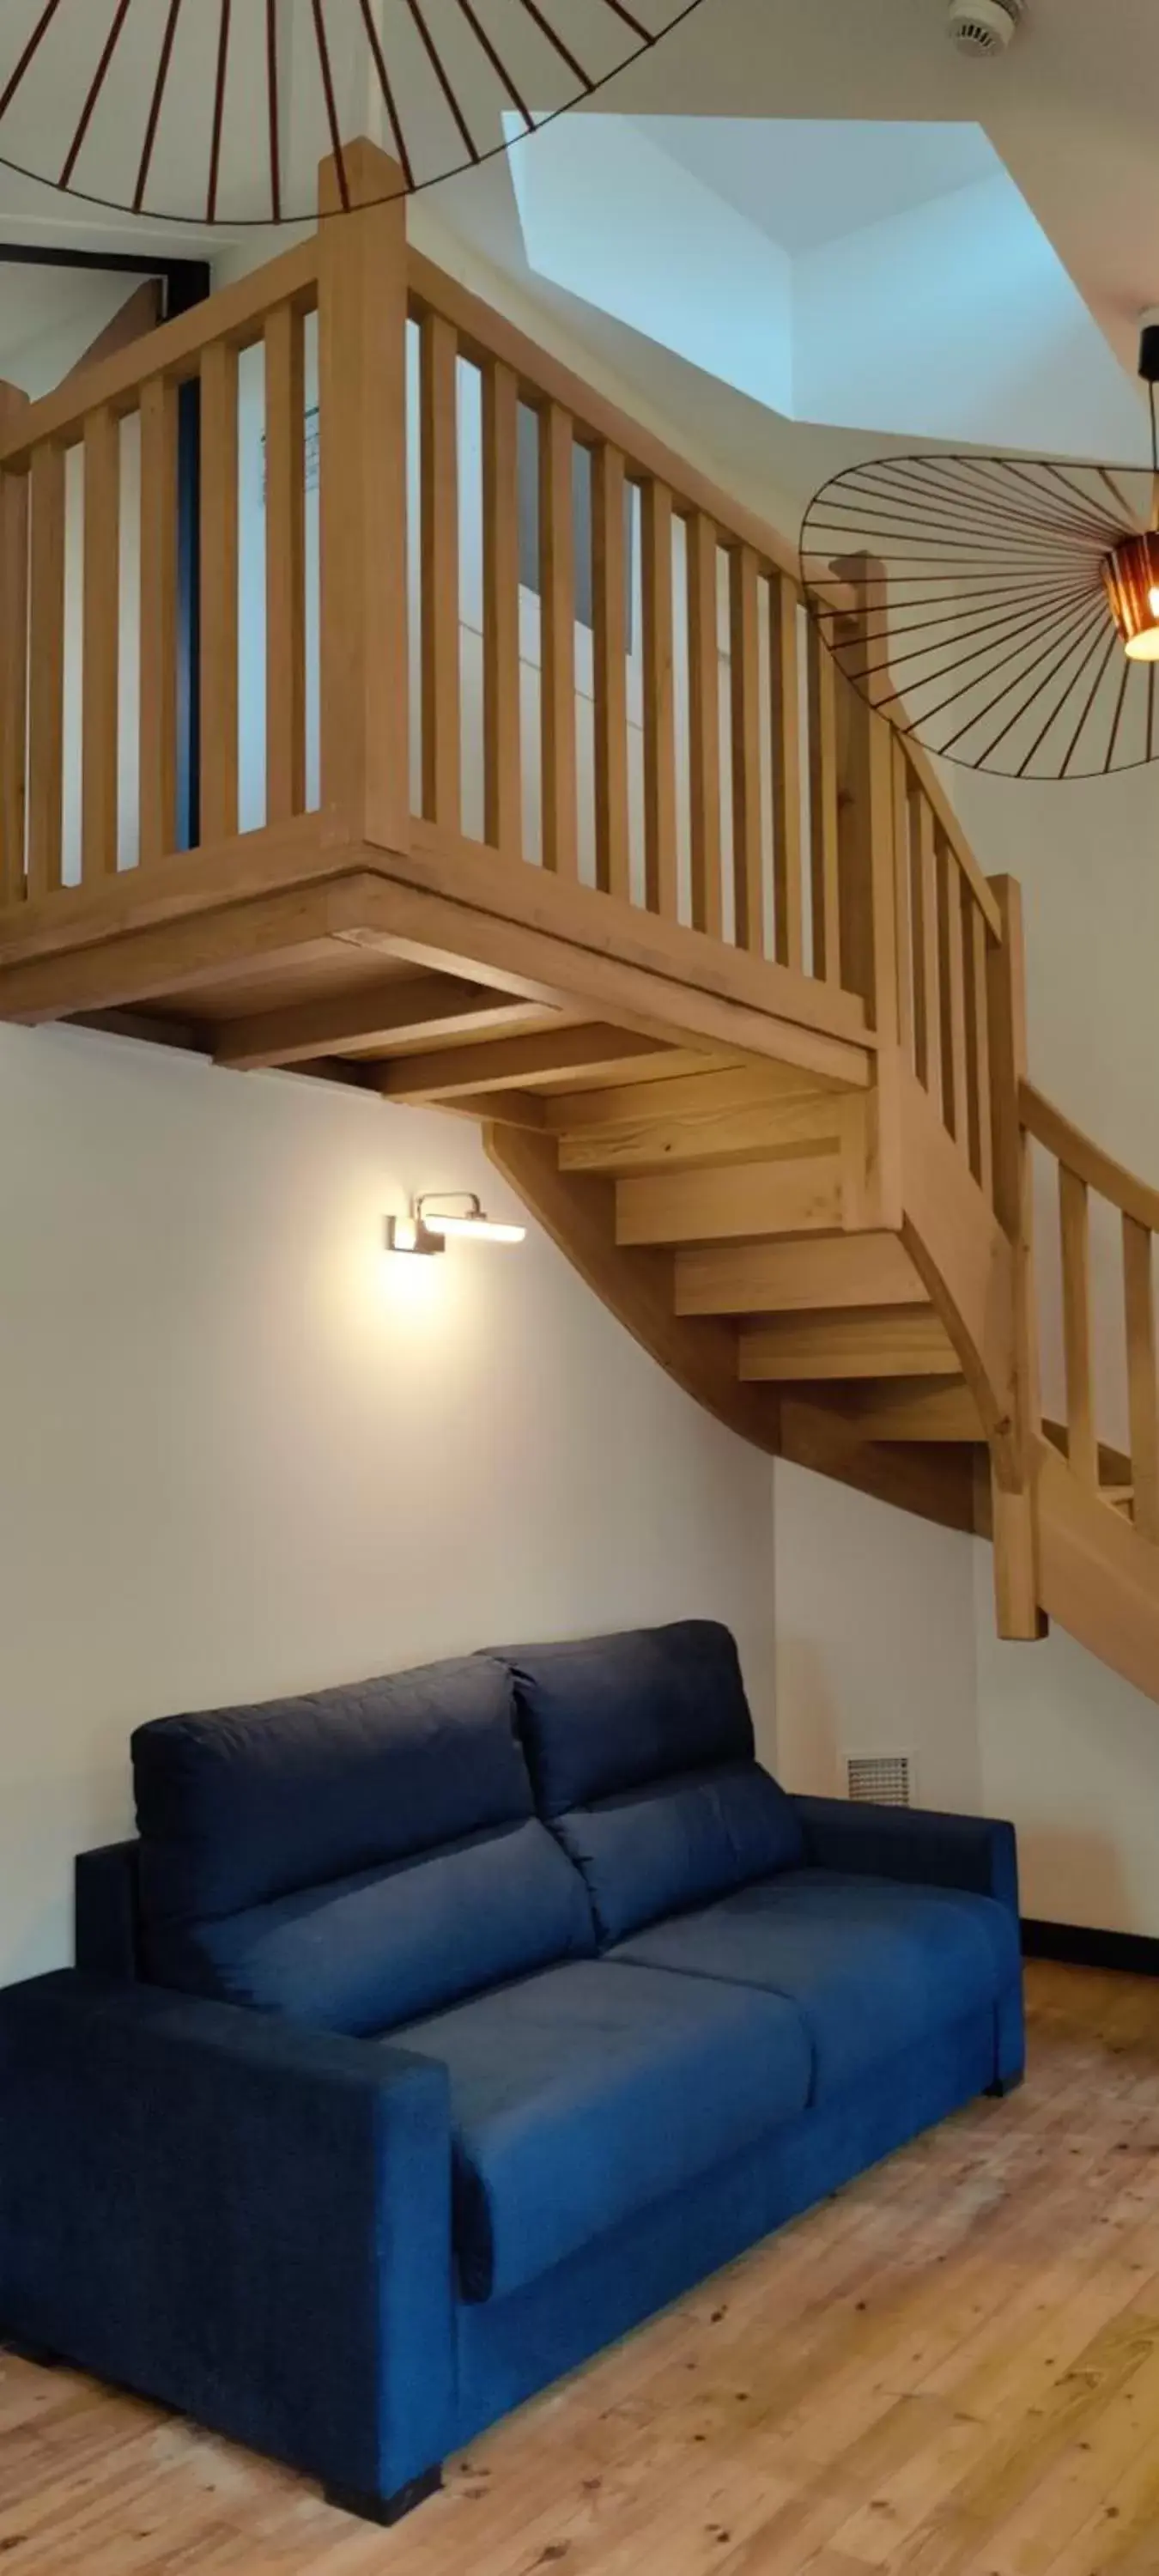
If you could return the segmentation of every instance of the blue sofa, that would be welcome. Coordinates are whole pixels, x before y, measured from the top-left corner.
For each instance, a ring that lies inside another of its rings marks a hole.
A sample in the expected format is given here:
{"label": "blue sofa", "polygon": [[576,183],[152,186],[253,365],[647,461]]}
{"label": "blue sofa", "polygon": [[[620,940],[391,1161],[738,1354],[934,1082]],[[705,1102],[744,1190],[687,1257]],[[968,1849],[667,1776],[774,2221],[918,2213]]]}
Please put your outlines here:
{"label": "blue sofa", "polygon": [[317,2477],[349,2508],[390,2521],[437,2485],[444,2455],[811,2203],[982,2091],[1006,2091],[1023,2071],[1023,2028],[1014,1834],[1006,1824],[789,1797],[758,1764],[736,1649],[722,1627],[687,1621],[659,1631],[493,1652],[300,1700],[157,1721],[133,1737],[139,1839],[77,1863],[77,1967],[0,1993],[0,2339],[132,2388]]}

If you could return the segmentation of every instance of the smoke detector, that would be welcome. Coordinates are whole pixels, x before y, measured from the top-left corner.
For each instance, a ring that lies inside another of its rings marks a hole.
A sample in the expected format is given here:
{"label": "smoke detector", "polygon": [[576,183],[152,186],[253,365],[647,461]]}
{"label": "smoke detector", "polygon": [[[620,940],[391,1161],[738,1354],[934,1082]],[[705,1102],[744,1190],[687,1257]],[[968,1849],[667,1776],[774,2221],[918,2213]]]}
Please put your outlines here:
{"label": "smoke detector", "polygon": [[1018,29],[1023,13],[1023,0],[950,0],[947,23],[949,35],[959,51],[972,57],[996,56],[1007,49]]}

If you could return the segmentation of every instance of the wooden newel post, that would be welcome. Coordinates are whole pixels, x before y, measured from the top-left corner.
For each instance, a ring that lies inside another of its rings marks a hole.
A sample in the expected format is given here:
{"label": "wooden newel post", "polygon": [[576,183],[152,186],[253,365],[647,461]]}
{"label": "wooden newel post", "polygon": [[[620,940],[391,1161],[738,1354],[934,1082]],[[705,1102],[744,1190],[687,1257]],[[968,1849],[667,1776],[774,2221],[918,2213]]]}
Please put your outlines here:
{"label": "wooden newel post", "polygon": [[[852,682],[838,674],[838,802],[842,983],[865,998],[871,1025],[885,1043],[896,1043],[899,1031],[899,985],[894,848],[892,735],[887,721]],[[859,675],[888,660],[888,647],[884,639],[885,569],[863,555],[833,566],[835,573],[857,576],[858,604],[837,621],[835,640]]]}
{"label": "wooden newel post", "polygon": [[[18,903],[25,892],[26,745],[28,656],[28,475],[0,472],[0,907]],[[0,435],[15,434],[29,399],[19,388],[0,382]]]}
{"label": "wooden newel post", "polygon": [[1046,1633],[1046,1620],[1038,1605],[1034,1445],[1041,1432],[1041,1402],[1033,1244],[1033,1176],[1030,1147],[1020,1116],[1019,1089],[1026,1073],[1025,967],[1020,886],[1012,879],[997,876],[989,881],[1003,921],[1001,941],[988,943],[987,971],[995,1213],[1014,1250],[1016,1424],[1010,1451],[1017,1467],[1013,1483],[992,1473],[993,1530],[997,1620],[1000,1637],[1034,1641]]}
{"label": "wooden newel post", "polygon": [[320,716],[322,825],[327,837],[363,839],[403,852],[410,840],[407,573],[406,211],[400,170],[387,154],[364,138],[343,148],[341,174],[336,160],[323,163],[320,180],[319,333],[320,455]]}

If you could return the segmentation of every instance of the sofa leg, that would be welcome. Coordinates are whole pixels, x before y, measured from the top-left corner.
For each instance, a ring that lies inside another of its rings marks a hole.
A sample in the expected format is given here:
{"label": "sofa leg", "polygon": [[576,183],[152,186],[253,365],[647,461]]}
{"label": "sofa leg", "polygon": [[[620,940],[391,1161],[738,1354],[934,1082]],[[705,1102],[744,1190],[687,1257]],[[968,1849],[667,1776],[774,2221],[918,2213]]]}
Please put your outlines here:
{"label": "sofa leg", "polygon": [[1025,2080],[1024,2070],[1007,2076],[998,2078],[986,2088],[987,2098],[1005,2099],[1019,2089]]}
{"label": "sofa leg", "polygon": [[331,2486],[325,2488],[325,2500],[333,2507],[358,2518],[386,2527],[393,2526],[441,2489],[443,2482],[441,2465],[413,2479],[391,2496],[384,2498],[369,2492]]}

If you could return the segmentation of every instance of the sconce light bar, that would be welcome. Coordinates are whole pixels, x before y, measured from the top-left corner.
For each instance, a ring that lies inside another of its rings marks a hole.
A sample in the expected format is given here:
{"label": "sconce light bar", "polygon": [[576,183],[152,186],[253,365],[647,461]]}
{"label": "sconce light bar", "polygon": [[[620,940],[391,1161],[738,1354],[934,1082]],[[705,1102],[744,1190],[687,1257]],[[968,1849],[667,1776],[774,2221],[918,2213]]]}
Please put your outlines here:
{"label": "sconce light bar", "polygon": [[[432,1255],[444,1252],[447,1238],[517,1245],[526,1239],[526,1227],[489,1220],[476,1193],[423,1194],[416,1199],[410,1216],[388,1218],[386,1222],[387,1249],[410,1255]],[[445,1206],[442,1199],[465,1202],[463,1206]]]}

